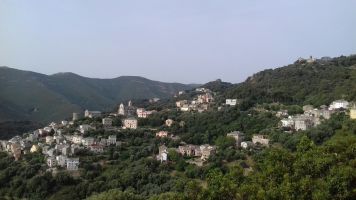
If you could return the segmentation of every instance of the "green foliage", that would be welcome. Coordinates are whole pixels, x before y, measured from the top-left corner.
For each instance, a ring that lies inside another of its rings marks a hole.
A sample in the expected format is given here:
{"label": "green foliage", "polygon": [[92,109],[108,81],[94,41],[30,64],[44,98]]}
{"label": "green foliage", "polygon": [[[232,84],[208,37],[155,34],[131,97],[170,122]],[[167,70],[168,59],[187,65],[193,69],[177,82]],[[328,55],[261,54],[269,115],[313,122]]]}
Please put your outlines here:
{"label": "green foliage", "polygon": [[115,189],[113,189],[106,192],[101,193],[97,195],[94,195],[86,199],[89,200],[142,200],[145,199],[138,195],[136,195],[130,192],[122,192],[121,190]]}
{"label": "green foliage", "polygon": [[334,100],[343,98],[350,101],[356,101],[356,70],[352,66],[356,64],[356,56],[351,56],[347,57],[343,56],[331,60],[330,62],[300,63],[296,63],[280,68],[264,70],[248,78],[245,82],[236,85],[228,89],[223,95],[227,98],[237,98],[243,100],[241,106],[247,108],[252,106],[257,103],[268,103],[277,102],[290,105],[295,104],[303,105],[310,104],[317,106],[326,105]]}

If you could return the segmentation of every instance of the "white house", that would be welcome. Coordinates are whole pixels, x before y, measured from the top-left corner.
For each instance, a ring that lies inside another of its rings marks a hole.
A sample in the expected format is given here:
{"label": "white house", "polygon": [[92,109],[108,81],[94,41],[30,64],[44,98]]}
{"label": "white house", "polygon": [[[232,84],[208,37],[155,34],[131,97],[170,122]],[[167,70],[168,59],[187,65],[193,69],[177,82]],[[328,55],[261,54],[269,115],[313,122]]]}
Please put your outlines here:
{"label": "white house", "polygon": [[107,140],[107,144],[110,145],[115,145],[117,140],[117,139],[116,135],[110,135]]}
{"label": "white house", "polygon": [[159,147],[159,154],[157,156],[157,160],[161,161],[162,162],[167,161],[168,155],[167,147],[164,145],[163,145]]}
{"label": "white house", "polygon": [[153,113],[157,111],[148,111],[143,108],[138,108],[136,111],[138,118],[146,118]]}
{"label": "white house", "polygon": [[347,109],[349,105],[349,102],[344,100],[338,100],[334,101],[330,104],[329,109],[332,110],[339,109],[344,108],[342,109]]}
{"label": "white house", "polygon": [[93,137],[87,137],[82,139],[82,143],[84,146],[88,146],[93,145],[95,141]]}
{"label": "white house", "polygon": [[241,148],[245,149],[249,148],[254,144],[252,142],[248,141],[245,141],[241,142],[240,146],[241,144]]}
{"label": "white house", "polygon": [[79,129],[82,134],[84,134],[91,129],[91,126],[87,124],[83,124],[79,126]]}
{"label": "white house", "polygon": [[74,135],[72,138],[72,142],[75,144],[81,144],[82,142],[83,137],[79,135]]}
{"label": "white house", "polygon": [[294,119],[293,121],[292,117],[287,117],[289,118],[285,118],[281,120],[281,126],[285,128],[293,128],[294,126]]}
{"label": "white house", "polygon": [[53,156],[49,157],[47,159],[47,164],[50,168],[55,167],[57,163],[56,162],[56,158]]}
{"label": "white house", "polygon": [[95,153],[103,153],[104,152],[104,148],[103,145],[97,144],[98,145],[95,144],[93,145],[92,145],[89,147],[90,151],[94,152]]}
{"label": "white house", "polygon": [[93,111],[85,110],[85,115],[84,113],[85,117],[93,118],[97,117],[101,117],[101,112],[99,111]]}
{"label": "white house", "polygon": [[79,164],[79,158],[68,158],[67,161],[67,170],[74,171],[78,170]]}
{"label": "white house", "polygon": [[56,159],[57,165],[62,167],[66,167],[66,164],[68,157],[64,155],[58,155],[60,156],[56,156]]}
{"label": "white house", "polygon": [[237,103],[237,99],[226,99],[226,105],[235,106]]}

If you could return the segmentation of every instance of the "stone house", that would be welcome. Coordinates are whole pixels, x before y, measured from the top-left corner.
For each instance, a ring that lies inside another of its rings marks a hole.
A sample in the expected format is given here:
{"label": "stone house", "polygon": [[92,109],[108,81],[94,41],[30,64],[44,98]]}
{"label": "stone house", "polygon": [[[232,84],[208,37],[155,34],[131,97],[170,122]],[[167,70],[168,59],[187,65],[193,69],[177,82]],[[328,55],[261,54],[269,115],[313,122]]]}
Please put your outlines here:
{"label": "stone house", "polygon": [[166,146],[164,145],[163,145],[159,147],[159,154],[157,156],[157,160],[160,160],[158,161],[164,162],[168,160],[168,150]]}
{"label": "stone house", "polygon": [[252,139],[252,143],[255,144],[260,144],[264,146],[269,146],[269,138],[268,140],[267,136],[263,135],[253,135]]}
{"label": "stone house", "polygon": [[128,118],[123,120],[123,124],[124,128],[133,129],[137,129],[138,125],[138,123],[137,119],[133,118]]}
{"label": "stone house", "polygon": [[239,147],[240,147],[240,144],[244,137],[244,134],[242,132],[238,131],[232,131],[234,132],[227,133],[227,137],[231,137],[235,139],[236,143],[236,146]]}
{"label": "stone house", "polygon": [[200,147],[201,153],[201,158],[202,160],[206,160],[209,159],[210,156],[216,153],[216,147],[206,144],[205,145],[201,145]]}

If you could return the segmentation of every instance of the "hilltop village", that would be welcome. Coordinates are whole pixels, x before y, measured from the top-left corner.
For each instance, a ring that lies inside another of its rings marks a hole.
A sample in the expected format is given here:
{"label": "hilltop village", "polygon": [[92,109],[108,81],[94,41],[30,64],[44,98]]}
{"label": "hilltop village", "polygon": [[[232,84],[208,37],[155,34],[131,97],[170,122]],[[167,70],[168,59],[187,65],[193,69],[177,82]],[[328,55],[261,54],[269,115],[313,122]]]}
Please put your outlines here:
{"label": "hilltop village", "polygon": [[[184,127],[186,122],[182,121],[177,122],[170,118],[164,119],[164,123],[156,127],[139,126],[139,119],[146,119],[159,112],[155,110],[147,110],[141,107],[135,107],[130,100],[125,106],[122,102],[119,106],[116,113],[103,113],[99,111],[93,111],[85,110],[83,117],[78,113],[73,113],[72,120],[68,121],[54,122],[45,127],[23,135],[14,137],[7,141],[0,141],[0,149],[12,155],[16,160],[20,160],[23,155],[35,153],[42,153],[45,157],[45,161],[49,171],[56,173],[60,170],[66,170],[70,172],[75,172],[79,170],[81,165],[81,156],[85,152],[98,155],[103,154],[108,151],[124,145],[124,142],[117,139],[117,134],[123,131],[141,129],[153,134],[158,139],[164,139],[158,147],[158,151],[154,158],[161,162],[168,162],[170,155],[172,152],[184,157],[186,162],[199,166],[203,166],[219,149],[213,144],[190,144],[180,138],[180,136],[168,131],[167,128],[177,124],[181,127]],[[288,133],[292,133],[298,131],[304,131],[319,125],[322,121],[330,119],[331,115],[335,113],[349,111],[351,119],[356,119],[356,108],[348,102],[344,100],[336,100],[328,106],[320,106],[320,108],[315,108],[310,105],[303,106],[304,114],[289,115],[287,110],[280,110],[274,113],[276,117],[280,118],[280,122],[275,126]],[[215,94],[211,90],[204,88],[197,88],[195,91],[196,95],[190,100],[186,99],[175,101],[175,108],[170,108],[178,112],[196,112],[201,113],[213,109]],[[238,151],[246,151],[257,150],[263,148],[268,148],[271,144],[270,138],[266,135],[258,133],[252,135],[252,137],[245,137],[245,134],[239,130],[233,130],[233,131],[225,133],[226,137],[232,138]],[[218,112],[227,107],[235,107],[238,103],[238,99],[226,99],[224,104],[218,105],[217,110],[212,112]],[[168,148],[166,145],[170,140],[178,144],[176,148]],[[150,100],[150,103],[157,103],[161,99],[155,98]],[[178,98],[186,93],[182,90],[174,98]],[[101,130],[101,134],[96,135],[91,133],[96,130]],[[248,165],[245,169],[252,170]]]}

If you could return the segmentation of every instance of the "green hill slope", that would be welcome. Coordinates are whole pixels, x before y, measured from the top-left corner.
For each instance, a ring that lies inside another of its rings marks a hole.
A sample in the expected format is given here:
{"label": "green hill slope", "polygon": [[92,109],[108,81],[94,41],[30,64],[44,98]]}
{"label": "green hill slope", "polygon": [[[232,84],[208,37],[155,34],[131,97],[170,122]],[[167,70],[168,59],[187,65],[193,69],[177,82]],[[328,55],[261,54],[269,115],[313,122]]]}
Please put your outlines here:
{"label": "green hill slope", "polygon": [[230,88],[224,93],[224,97],[229,98],[237,98],[243,100],[247,105],[251,105],[255,103],[263,103],[278,102],[286,104],[310,104],[317,105],[328,104],[333,100],[342,98],[351,101],[356,101],[356,56],[351,56],[347,57],[343,56],[342,57],[334,58],[329,61],[317,61],[313,63],[299,62],[280,68],[264,70],[250,77],[244,82],[236,85]]}
{"label": "green hill slope", "polygon": [[61,73],[49,76],[42,74],[14,69],[5,67],[0,67],[0,121],[17,120],[29,120],[46,122],[52,120],[57,120],[69,116],[71,112],[79,112],[86,108],[98,110],[110,110],[119,103],[125,100],[141,98],[150,98],[154,97],[165,98],[170,96],[180,90],[190,89],[193,86],[175,83],[166,83],[150,80],[140,77],[120,77],[112,79],[95,79],[83,77],[72,73]]}

